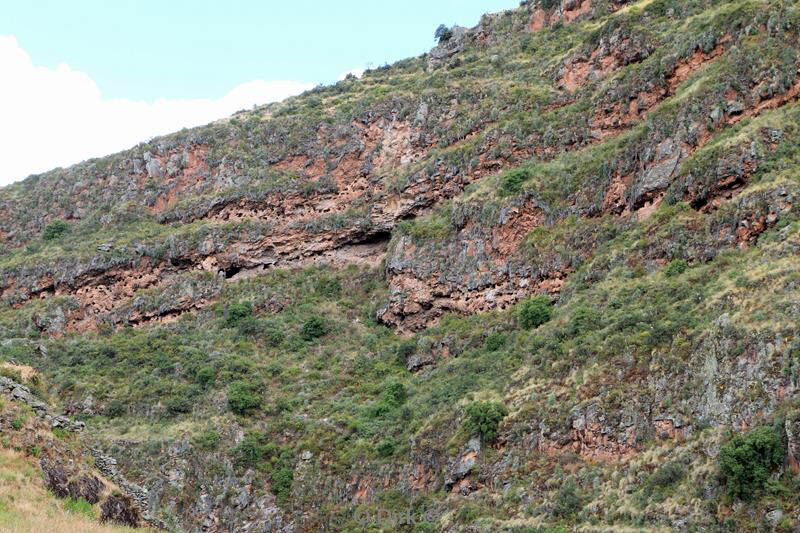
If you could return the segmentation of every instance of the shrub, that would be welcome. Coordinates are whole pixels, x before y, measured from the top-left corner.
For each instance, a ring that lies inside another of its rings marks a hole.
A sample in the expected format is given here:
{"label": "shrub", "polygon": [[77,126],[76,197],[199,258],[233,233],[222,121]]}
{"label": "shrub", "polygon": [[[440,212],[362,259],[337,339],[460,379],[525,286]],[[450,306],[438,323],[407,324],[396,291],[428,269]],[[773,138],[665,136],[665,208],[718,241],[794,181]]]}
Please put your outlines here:
{"label": "shrub", "polygon": [[452,31],[444,24],[440,24],[435,31],[434,36],[438,43],[443,43],[449,41],[452,36]]}
{"label": "shrub", "polygon": [[404,384],[397,382],[393,382],[386,386],[383,392],[382,397],[383,402],[384,402],[391,407],[397,407],[403,404],[407,398],[407,391]]}
{"label": "shrub", "polygon": [[216,449],[221,441],[221,435],[215,429],[207,429],[206,431],[195,436],[192,440],[192,444],[198,449],[206,451],[212,451]]}
{"label": "shrub", "polygon": [[201,368],[197,371],[196,378],[197,383],[203,388],[207,388],[215,383],[216,377],[216,370],[210,366],[206,366]]}
{"label": "shrub", "polygon": [[253,316],[253,310],[251,302],[239,302],[226,307],[224,318],[226,326],[231,327],[237,327],[239,323]]}
{"label": "shrub", "polygon": [[289,495],[293,478],[293,470],[288,467],[284,467],[274,470],[271,475],[272,487],[275,496],[280,500],[285,500]]}
{"label": "shrub", "polygon": [[339,295],[341,291],[341,283],[336,278],[331,278],[323,277],[317,282],[316,287],[316,291],[321,295],[327,297],[333,297]]}
{"label": "shrub", "polygon": [[119,399],[115,399],[108,403],[108,404],[104,410],[105,415],[110,418],[116,418],[121,416],[125,414],[126,410],[126,404],[123,400]]}
{"label": "shrub", "polygon": [[726,483],[730,496],[742,499],[750,499],[762,489],[772,473],[782,464],[785,454],[785,447],[781,433],[772,427],[763,426],[744,434],[740,434],[735,436],[721,448],[719,456],[720,469]]}
{"label": "shrub", "polygon": [[648,491],[666,488],[680,481],[686,474],[686,469],[683,464],[673,461],[664,464],[649,476],[646,482],[646,487]]}
{"label": "shrub", "polygon": [[490,352],[496,351],[505,345],[506,341],[506,337],[504,334],[497,332],[493,332],[486,337],[485,344],[485,349]]}
{"label": "shrub", "polygon": [[284,339],[284,335],[281,330],[274,326],[269,326],[264,329],[263,333],[263,337],[266,344],[273,347],[277,347],[281,345]]}
{"label": "shrub", "polygon": [[68,232],[70,228],[67,222],[60,220],[55,220],[47,225],[44,229],[42,236],[43,240],[48,241],[52,241],[58,239],[64,235]]}
{"label": "shrub", "polygon": [[392,456],[395,452],[396,446],[396,442],[392,437],[381,440],[376,447],[376,450],[379,456],[385,458]]}
{"label": "shrub", "polygon": [[553,514],[558,517],[563,518],[569,518],[575,516],[582,506],[582,500],[578,494],[575,482],[572,478],[568,478],[562,485],[556,495],[554,505]]}
{"label": "shrub", "polygon": [[316,316],[311,316],[303,325],[301,331],[301,335],[304,340],[309,341],[324,336],[328,331],[328,326],[326,322],[323,318]]}
{"label": "shrub", "polygon": [[684,273],[688,268],[688,262],[682,259],[677,259],[670,262],[665,268],[664,273],[667,277],[672,277],[677,276]]}
{"label": "shrub", "polygon": [[465,428],[470,435],[479,435],[484,441],[489,442],[493,441],[497,436],[498,427],[503,418],[508,415],[508,410],[504,405],[493,402],[476,402],[467,406],[465,411],[466,415],[465,424]]}
{"label": "shrub", "polygon": [[168,398],[166,402],[166,408],[170,414],[177,414],[188,413],[192,411],[193,400],[186,394],[178,394]]}
{"label": "shrub", "polygon": [[241,467],[256,467],[276,451],[275,445],[269,442],[268,436],[262,432],[252,431],[247,433],[240,443],[233,449],[234,461],[235,465]]}
{"label": "shrub", "polygon": [[567,330],[570,335],[576,335],[596,329],[600,324],[600,314],[593,309],[582,306],[575,310],[569,322]]}
{"label": "shrub", "polygon": [[500,179],[500,183],[499,190],[502,196],[507,196],[515,194],[521,191],[523,183],[532,177],[530,169],[524,168],[515,168],[506,172]]}
{"label": "shrub", "polygon": [[521,326],[526,329],[536,328],[549,321],[552,315],[552,309],[550,301],[548,297],[543,295],[539,295],[521,302],[518,308],[518,315]]}
{"label": "shrub", "polygon": [[228,391],[228,403],[232,412],[239,415],[246,415],[257,409],[261,406],[261,398],[254,390],[253,385],[243,381],[236,381],[231,384]]}

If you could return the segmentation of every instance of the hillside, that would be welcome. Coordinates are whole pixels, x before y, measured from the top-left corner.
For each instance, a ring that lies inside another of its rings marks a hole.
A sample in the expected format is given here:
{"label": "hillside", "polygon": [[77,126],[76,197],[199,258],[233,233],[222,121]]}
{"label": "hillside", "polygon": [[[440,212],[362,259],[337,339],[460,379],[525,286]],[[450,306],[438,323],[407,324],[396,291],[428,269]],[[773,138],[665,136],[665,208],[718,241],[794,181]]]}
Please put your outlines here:
{"label": "hillside", "polygon": [[795,531],[800,529],[800,402],[796,396],[800,369],[800,76],[800,4],[775,0],[528,0],[513,10],[484,16],[475,28],[449,28],[430,52],[205,126],[152,140],[128,151],[35,176],[0,190],[0,361],[35,368],[43,383],[34,391],[56,411],[86,423],[73,453],[90,454],[149,526],[181,531]]}

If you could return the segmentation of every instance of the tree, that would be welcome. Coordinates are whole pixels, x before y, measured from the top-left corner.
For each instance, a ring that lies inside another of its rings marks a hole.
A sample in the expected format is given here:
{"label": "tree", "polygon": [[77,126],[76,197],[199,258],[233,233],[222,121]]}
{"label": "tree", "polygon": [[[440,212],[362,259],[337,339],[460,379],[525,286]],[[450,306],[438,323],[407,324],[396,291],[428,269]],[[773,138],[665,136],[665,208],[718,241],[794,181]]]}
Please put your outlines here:
{"label": "tree", "polygon": [[543,295],[540,295],[524,301],[519,305],[518,315],[521,326],[526,329],[535,328],[549,321],[552,315],[552,310],[549,298]]}
{"label": "tree", "polygon": [[738,434],[721,448],[719,456],[720,470],[725,479],[730,495],[742,499],[750,499],[762,489],[772,473],[783,463],[785,452],[785,447],[781,433],[772,427],[762,426],[744,434]]}
{"label": "tree", "polygon": [[47,225],[44,230],[42,236],[43,240],[48,241],[56,240],[65,234],[69,231],[69,225],[65,221],[61,220],[55,220]]}
{"label": "tree", "polygon": [[452,36],[452,31],[448,27],[441,23],[436,30],[434,36],[438,43],[441,44],[448,41]]}
{"label": "tree", "polygon": [[479,435],[484,441],[489,442],[494,441],[497,435],[499,424],[508,414],[508,410],[504,405],[494,402],[474,402],[466,407],[465,428],[470,435]]}

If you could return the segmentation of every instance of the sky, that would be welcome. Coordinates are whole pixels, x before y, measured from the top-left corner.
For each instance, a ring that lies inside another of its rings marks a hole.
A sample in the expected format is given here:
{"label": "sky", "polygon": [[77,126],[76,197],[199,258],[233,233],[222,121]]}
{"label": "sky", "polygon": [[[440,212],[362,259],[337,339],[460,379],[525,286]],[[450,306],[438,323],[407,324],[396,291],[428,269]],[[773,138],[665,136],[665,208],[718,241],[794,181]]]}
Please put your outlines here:
{"label": "sky", "polygon": [[155,136],[211,122],[239,110],[285,98],[318,85],[336,82],[349,72],[358,72],[426,52],[434,45],[433,33],[439,24],[475,26],[483,13],[516,7],[518,0],[339,0],[260,0],[114,0],[34,0],[3,3],[0,27],[0,187],[32,174],[120,151]]}

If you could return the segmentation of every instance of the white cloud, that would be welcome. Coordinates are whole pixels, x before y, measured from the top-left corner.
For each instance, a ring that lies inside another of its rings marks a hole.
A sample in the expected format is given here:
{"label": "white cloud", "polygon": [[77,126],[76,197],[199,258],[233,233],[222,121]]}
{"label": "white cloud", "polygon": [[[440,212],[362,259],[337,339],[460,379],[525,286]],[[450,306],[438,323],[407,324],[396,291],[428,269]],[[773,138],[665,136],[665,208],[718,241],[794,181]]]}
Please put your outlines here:
{"label": "white cloud", "polygon": [[76,163],[91,157],[98,157],[128,148],[151,137],[207,123],[254,105],[277,101],[311,88],[313,84],[291,81],[253,81],[239,85],[219,99],[158,99],[153,102],[103,98],[99,87],[88,75],[61,64],[55,69],[34,66],[29,55],[18,44],[14,37],[0,35],[0,70],[3,80],[0,84],[0,186],[23,178],[30,174]]}

